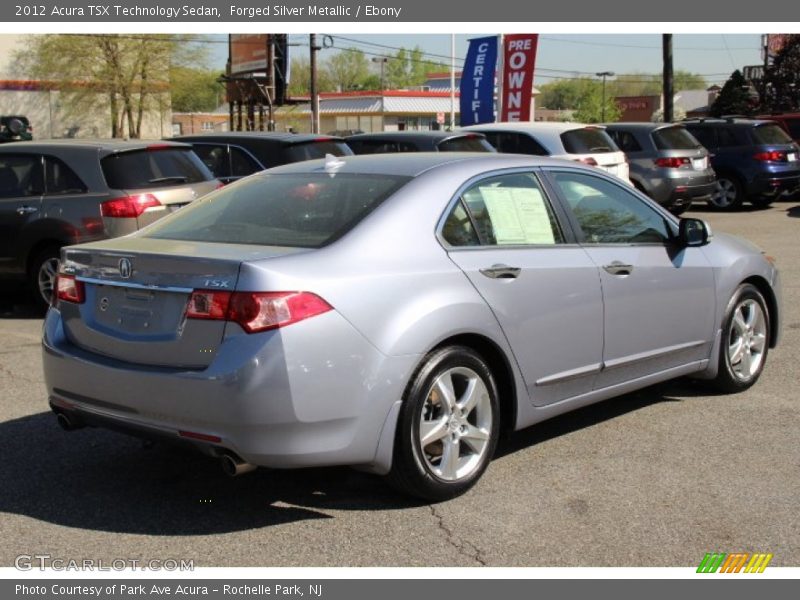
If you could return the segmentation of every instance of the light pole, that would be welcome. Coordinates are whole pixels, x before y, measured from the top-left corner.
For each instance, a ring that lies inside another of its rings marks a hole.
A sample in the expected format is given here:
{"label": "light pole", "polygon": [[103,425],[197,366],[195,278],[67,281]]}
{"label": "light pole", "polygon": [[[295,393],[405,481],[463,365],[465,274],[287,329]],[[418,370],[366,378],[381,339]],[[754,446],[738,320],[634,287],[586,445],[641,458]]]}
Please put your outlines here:
{"label": "light pole", "polygon": [[375,63],[380,63],[380,79],[381,91],[383,91],[385,86],[384,81],[384,71],[385,65],[388,61],[388,57],[381,56],[379,57],[372,57],[371,61]]}
{"label": "light pole", "polygon": [[597,72],[595,76],[602,77],[602,96],[601,115],[602,113],[601,121],[605,123],[606,109],[605,103],[606,99],[606,78],[610,77],[615,75],[615,73],[610,71],[604,71],[602,72]]}

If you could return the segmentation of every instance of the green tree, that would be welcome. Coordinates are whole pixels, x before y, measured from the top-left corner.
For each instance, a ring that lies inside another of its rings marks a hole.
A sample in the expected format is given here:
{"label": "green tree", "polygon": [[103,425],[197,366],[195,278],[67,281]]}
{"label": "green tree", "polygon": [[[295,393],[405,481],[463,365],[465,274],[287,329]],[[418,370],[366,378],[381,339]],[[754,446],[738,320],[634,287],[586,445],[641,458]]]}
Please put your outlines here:
{"label": "green tree", "polygon": [[370,74],[370,63],[363,51],[353,48],[347,48],[325,60],[324,69],[330,82],[338,91],[345,91],[362,89],[363,82]]}
{"label": "green tree", "polygon": [[753,114],[755,106],[748,85],[741,72],[737,69],[731,75],[722,88],[718,96],[711,106],[710,111],[711,115],[717,117],[736,114],[747,115]]}
{"label": "green tree", "polygon": [[766,77],[766,97],[761,100],[765,112],[776,112],[797,111],[800,107],[800,35],[794,34],[789,36],[784,46],[775,58],[772,66],[768,69]]}
{"label": "green tree", "polygon": [[[663,88],[663,77],[661,73],[654,74],[637,72],[635,73],[618,75],[610,85],[613,95],[618,96],[661,95]],[[674,91],[706,89],[709,85],[703,76],[682,70],[676,70],[673,76],[673,82]]]}
{"label": "green tree", "polygon": [[174,35],[140,34],[79,34],[75,35],[49,35],[33,36],[24,50],[15,54],[14,59],[18,71],[30,77],[54,82],[61,93],[62,103],[68,111],[107,111],[113,137],[140,137],[143,118],[146,111],[163,108],[164,98],[169,94],[169,68],[186,60],[197,61],[202,52]]}
{"label": "green tree", "polygon": [[[603,118],[603,96],[602,81],[590,78],[577,78],[566,80],[562,80],[540,86],[541,95],[537,99],[537,107],[559,110],[576,110],[574,117],[576,121],[590,123],[601,122]],[[614,100],[611,85],[607,81],[605,99],[605,122],[611,122],[616,121],[622,113]]]}
{"label": "green tree", "polygon": [[218,81],[221,74],[217,71],[200,69],[188,67],[172,67],[169,72],[172,111],[181,112],[206,112],[214,110],[225,100],[225,88]]}
{"label": "green tree", "polygon": [[385,66],[385,84],[388,89],[399,89],[422,85],[426,81],[428,72],[447,71],[448,67],[441,63],[424,59],[424,52],[418,45],[412,49],[400,48],[393,57],[390,57]]}

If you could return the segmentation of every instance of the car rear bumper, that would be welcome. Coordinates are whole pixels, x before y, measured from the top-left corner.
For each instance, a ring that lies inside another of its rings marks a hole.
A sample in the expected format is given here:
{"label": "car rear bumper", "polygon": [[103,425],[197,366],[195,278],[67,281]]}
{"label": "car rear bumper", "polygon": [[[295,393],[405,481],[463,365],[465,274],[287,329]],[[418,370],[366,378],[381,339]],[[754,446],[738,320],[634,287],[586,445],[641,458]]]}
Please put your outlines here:
{"label": "car rear bumper", "polygon": [[707,200],[716,189],[716,175],[712,171],[704,173],[686,176],[656,178],[649,181],[651,189],[651,197],[662,206],[671,207],[686,202]]}
{"label": "car rear bumper", "polygon": [[800,184],[800,171],[792,170],[793,171],[783,173],[779,172],[759,174],[751,181],[747,187],[747,191],[748,195],[771,195],[796,189]]}
{"label": "car rear bumper", "polygon": [[254,465],[282,468],[333,465],[361,465],[383,473],[390,467],[390,452],[378,456],[378,448],[394,437],[393,404],[402,397],[406,382],[420,357],[416,356],[386,357],[365,340],[344,318],[334,312],[278,330],[252,335],[241,333],[226,335],[213,362],[203,370],[183,370],[132,365],[83,350],[65,337],[60,312],[51,308],[45,320],[43,340],[44,375],[51,408],[81,422],[147,436],[193,443],[212,455],[231,453]]}

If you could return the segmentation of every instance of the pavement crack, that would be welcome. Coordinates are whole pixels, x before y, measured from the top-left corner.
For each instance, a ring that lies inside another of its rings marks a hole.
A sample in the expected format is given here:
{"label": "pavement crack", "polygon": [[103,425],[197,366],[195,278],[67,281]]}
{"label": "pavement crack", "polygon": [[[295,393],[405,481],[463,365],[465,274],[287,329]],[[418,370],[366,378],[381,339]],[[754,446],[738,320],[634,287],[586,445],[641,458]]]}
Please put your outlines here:
{"label": "pavement crack", "polygon": [[429,505],[432,516],[436,519],[438,528],[445,534],[447,542],[457,550],[461,554],[475,561],[482,566],[489,566],[485,558],[484,559],[483,551],[470,541],[457,537],[452,530],[446,524],[443,516],[434,505]]}

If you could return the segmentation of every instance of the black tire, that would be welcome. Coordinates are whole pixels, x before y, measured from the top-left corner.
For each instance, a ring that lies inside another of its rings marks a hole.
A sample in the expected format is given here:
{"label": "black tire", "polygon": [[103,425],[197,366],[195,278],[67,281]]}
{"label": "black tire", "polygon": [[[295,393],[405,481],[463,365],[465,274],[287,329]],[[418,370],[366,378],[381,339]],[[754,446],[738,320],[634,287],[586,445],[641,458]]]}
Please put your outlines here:
{"label": "black tire", "polygon": [[[405,392],[397,426],[392,467],[386,481],[403,493],[431,501],[447,500],[465,492],[475,484],[487,467],[496,449],[500,427],[500,415],[497,389],[494,378],[486,362],[472,349],[462,346],[450,346],[436,350],[427,356],[412,378]],[[446,388],[448,380],[453,391],[450,404],[446,400],[441,386],[436,384],[441,380]],[[432,440],[423,446],[421,433],[426,422]],[[475,403],[465,402],[469,396]],[[446,462],[446,455],[455,459]],[[474,393],[466,394],[470,388]]]}
{"label": "black tire", "polygon": [[[718,373],[712,384],[721,391],[733,393],[743,391],[754,385],[760,376],[766,363],[771,332],[770,316],[763,296],[755,286],[748,284],[741,284],[737,289],[728,303],[723,324],[720,344]],[[741,353],[736,351],[741,348]]]}
{"label": "black tire", "polygon": [[[60,248],[57,246],[47,246],[37,252],[31,260],[29,265],[28,280],[30,293],[33,300],[41,311],[44,312],[50,304],[54,279],[54,275],[57,270],[57,264],[60,254]],[[49,279],[49,289],[47,286],[45,279]]]}
{"label": "black tire", "polygon": [[717,181],[718,189],[712,194],[711,198],[708,202],[711,207],[720,210],[735,210],[741,207],[745,199],[745,194],[744,187],[739,179],[735,176],[724,174],[720,174]]}

